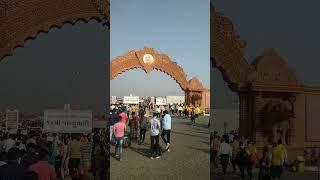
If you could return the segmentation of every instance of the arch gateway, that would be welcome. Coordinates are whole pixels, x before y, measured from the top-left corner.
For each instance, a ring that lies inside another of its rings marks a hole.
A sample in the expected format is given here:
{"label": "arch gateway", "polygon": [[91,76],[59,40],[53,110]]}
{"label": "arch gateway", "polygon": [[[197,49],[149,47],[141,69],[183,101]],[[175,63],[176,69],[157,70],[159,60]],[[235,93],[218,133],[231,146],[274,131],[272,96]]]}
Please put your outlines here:
{"label": "arch gateway", "polygon": [[318,130],[320,123],[317,118],[320,116],[320,87],[312,87],[304,85],[298,81],[295,74],[289,67],[284,59],[273,49],[266,50],[249,65],[245,57],[245,49],[246,45],[245,41],[241,40],[234,28],[231,19],[215,11],[214,5],[211,2],[211,59],[213,66],[221,72],[224,80],[229,84],[230,89],[239,95],[239,131],[240,135],[252,137],[256,141],[258,149],[261,151],[265,143],[271,143],[280,139],[287,145],[290,159],[294,159],[297,155],[303,155],[303,151],[307,148],[316,146],[320,147],[320,134]]}
{"label": "arch gateway", "polygon": [[131,69],[135,69],[138,68],[143,69],[147,74],[153,70],[158,70],[168,75],[174,79],[185,93],[185,103],[188,105],[195,105],[199,106],[204,111],[209,111],[209,104],[208,100],[209,94],[209,90],[203,87],[202,83],[195,77],[188,80],[186,74],[180,66],[175,62],[170,59],[167,55],[158,53],[154,48],[144,47],[143,49],[137,50],[130,50],[123,55],[117,57],[111,61],[110,70],[110,81],[116,77],[120,74]]}

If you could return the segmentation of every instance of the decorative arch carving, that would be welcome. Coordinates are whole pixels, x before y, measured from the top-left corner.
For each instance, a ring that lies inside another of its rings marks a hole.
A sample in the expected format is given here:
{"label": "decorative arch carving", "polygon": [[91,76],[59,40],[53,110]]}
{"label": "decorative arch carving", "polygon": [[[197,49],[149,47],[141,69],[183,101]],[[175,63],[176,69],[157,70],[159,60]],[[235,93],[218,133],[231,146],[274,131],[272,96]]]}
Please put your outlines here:
{"label": "decorative arch carving", "polygon": [[248,63],[245,58],[244,52],[245,50],[246,42],[240,39],[238,33],[236,32],[230,19],[216,12],[212,3],[211,4],[211,41],[211,60],[216,67],[220,70],[225,81],[230,84],[231,89],[238,89],[246,80],[247,75],[252,71],[252,67]]}
{"label": "decorative arch carving", "polygon": [[26,40],[35,38],[41,32],[48,32],[51,28],[56,27],[61,28],[64,24],[69,23],[73,24],[79,21],[87,22],[94,19],[105,24],[109,29],[109,0],[45,0],[47,1],[39,0],[0,0],[0,61],[6,56],[12,55],[15,48],[18,47],[23,47]]}
{"label": "decorative arch carving", "polygon": [[[140,68],[144,70],[147,74],[153,70],[158,70],[167,74],[175,80],[184,91],[190,90],[193,91],[203,91],[204,87],[198,79],[194,78],[189,81],[187,79],[187,75],[183,70],[181,66],[180,66],[175,62],[170,59],[167,55],[158,53],[154,48],[146,47],[140,50],[131,50],[126,53],[122,56],[118,56],[111,62],[110,69],[110,80],[114,79],[117,76],[122,73],[131,69]],[[146,54],[150,54],[153,58],[153,62],[145,62],[143,59]]]}

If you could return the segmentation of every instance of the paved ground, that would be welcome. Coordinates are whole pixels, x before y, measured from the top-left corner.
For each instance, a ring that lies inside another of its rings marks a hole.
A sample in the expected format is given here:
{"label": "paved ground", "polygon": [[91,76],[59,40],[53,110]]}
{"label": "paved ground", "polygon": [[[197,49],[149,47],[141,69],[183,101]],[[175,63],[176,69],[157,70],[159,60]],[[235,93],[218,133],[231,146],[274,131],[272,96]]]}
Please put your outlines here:
{"label": "paved ground", "polygon": [[[320,175],[318,179],[318,173],[312,172],[298,173],[289,171],[285,171],[281,179],[282,180],[320,180]],[[222,175],[222,169],[215,169],[214,173],[213,171],[212,174],[212,180],[239,180],[240,178],[240,173],[235,173],[237,174],[231,173],[231,170],[229,170],[229,175],[225,176]],[[259,170],[255,169],[254,174],[254,179],[258,179],[258,171]],[[248,177],[245,178],[249,179]]]}
{"label": "paved ground", "polygon": [[[209,163],[209,131],[207,127],[208,121],[208,117],[200,117],[197,123],[197,127],[191,128],[190,123],[190,119],[174,118],[172,120],[171,146],[170,148],[171,152],[167,152],[159,159],[151,160],[148,155],[149,151],[150,141],[149,132],[147,132],[146,139],[147,145],[138,145],[137,143],[133,143],[131,148],[124,149],[123,154],[123,160],[120,162],[112,157],[110,159],[110,175],[112,180],[124,179],[129,180],[172,180],[210,180]],[[111,146],[111,157],[114,155],[114,146]],[[165,146],[160,137],[160,143],[163,148]]]}

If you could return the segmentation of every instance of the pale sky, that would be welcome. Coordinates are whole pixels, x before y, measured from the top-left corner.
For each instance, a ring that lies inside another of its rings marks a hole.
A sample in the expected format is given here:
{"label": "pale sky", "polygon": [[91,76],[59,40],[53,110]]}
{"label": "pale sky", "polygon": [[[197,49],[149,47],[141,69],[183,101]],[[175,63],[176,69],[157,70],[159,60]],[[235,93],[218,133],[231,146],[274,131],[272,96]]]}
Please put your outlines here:
{"label": "pale sky", "polygon": [[[209,1],[205,0],[194,1],[190,0],[186,1],[176,0],[134,0],[111,0],[111,25],[110,29],[111,43],[111,60],[117,56],[122,55],[129,50],[136,50],[141,49],[145,46],[149,46],[154,48],[161,53],[167,54],[171,59],[180,65],[188,76],[188,80],[195,76],[208,88],[210,87],[210,49],[209,45],[210,35]],[[155,71],[149,74],[145,74],[143,70],[138,69],[125,72],[111,81],[111,95],[121,96],[133,93],[140,96],[155,96],[178,95],[183,95],[184,93],[175,81],[169,76],[161,72]]]}

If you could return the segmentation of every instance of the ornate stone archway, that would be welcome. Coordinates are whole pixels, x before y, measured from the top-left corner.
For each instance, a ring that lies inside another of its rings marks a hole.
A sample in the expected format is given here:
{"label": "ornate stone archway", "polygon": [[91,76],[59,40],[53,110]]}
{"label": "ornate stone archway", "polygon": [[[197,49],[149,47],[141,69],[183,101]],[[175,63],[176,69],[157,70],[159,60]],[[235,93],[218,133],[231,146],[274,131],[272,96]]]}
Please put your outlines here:
{"label": "ornate stone archway", "polygon": [[[297,155],[302,155],[305,147],[312,146],[320,146],[320,137],[315,129],[310,133],[312,126],[318,126],[317,120],[311,119],[316,111],[308,110],[316,107],[317,102],[312,99],[320,99],[320,87],[308,87],[298,82],[295,72],[290,69],[285,60],[272,49],[266,50],[249,65],[245,57],[245,47],[246,43],[240,39],[238,34],[234,28],[231,19],[215,11],[213,3],[211,5],[211,60],[214,67],[220,70],[224,79],[229,85],[232,90],[238,93],[239,97],[239,131],[240,135],[252,137],[256,142],[259,149],[262,150],[263,146],[268,142],[268,137],[272,136],[273,141],[280,140],[275,138],[279,129],[282,133],[281,140],[286,143],[289,150],[289,155],[292,159]],[[279,107],[290,106],[290,110],[285,110],[279,114]],[[275,115],[270,118],[274,121],[268,120],[271,112]],[[265,113],[266,108],[271,110]]]}
{"label": "ornate stone archway", "polygon": [[209,92],[196,77],[193,78],[188,81],[186,73],[183,71],[182,67],[175,62],[170,59],[167,55],[158,53],[155,49],[148,47],[144,47],[143,49],[137,50],[131,50],[125,53],[124,55],[116,57],[111,63],[110,68],[110,81],[116,77],[120,74],[131,69],[142,68],[147,74],[153,70],[158,70],[168,75],[173,78],[185,93],[185,100],[186,104],[198,105],[204,110],[208,110],[207,101],[207,96]]}
{"label": "ornate stone archway", "polygon": [[69,23],[73,24],[79,21],[87,22],[93,19],[104,23],[109,29],[109,0],[45,0],[47,1],[39,0],[0,0],[0,61],[6,56],[9,56],[13,54],[15,48],[24,46],[25,41],[29,39],[34,39],[41,32],[48,32],[51,28],[56,27],[61,28],[64,24]]}

